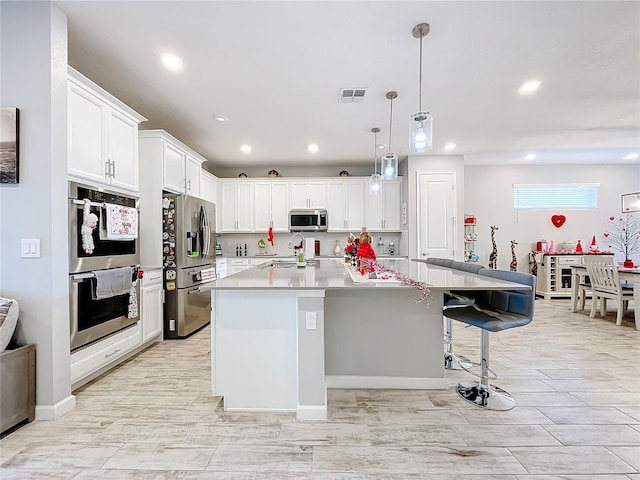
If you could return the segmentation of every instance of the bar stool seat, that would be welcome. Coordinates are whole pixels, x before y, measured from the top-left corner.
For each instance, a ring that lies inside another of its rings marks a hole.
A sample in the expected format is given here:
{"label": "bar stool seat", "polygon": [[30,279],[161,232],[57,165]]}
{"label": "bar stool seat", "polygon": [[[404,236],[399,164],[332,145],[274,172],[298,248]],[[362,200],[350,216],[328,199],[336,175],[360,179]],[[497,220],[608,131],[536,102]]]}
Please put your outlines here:
{"label": "bar stool seat", "polygon": [[480,381],[472,382],[462,382],[458,384],[457,391],[462,398],[478,406],[493,410],[511,410],[515,405],[515,401],[509,393],[497,386],[490,384],[489,347],[489,332],[497,332],[526,325],[533,320],[536,277],[531,274],[483,268],[477,274],[530,286],[531,290],[506,290],[484,291],[475,298],[476,303],[470,306],[445,309],[444,316],[481,329],[481,342]]}

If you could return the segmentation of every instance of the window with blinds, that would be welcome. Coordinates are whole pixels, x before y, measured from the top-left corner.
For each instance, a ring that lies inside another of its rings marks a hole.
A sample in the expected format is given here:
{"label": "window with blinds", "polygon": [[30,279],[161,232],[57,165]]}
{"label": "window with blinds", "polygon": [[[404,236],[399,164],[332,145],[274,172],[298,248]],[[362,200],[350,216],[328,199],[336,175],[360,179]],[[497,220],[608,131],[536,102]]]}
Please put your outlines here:
{"label": "window with blinds", "polygon": [[599,184],[513,184],[513,202],[515,209],[540,210],[579,210],[596,209],[598,206],[598,194]]}

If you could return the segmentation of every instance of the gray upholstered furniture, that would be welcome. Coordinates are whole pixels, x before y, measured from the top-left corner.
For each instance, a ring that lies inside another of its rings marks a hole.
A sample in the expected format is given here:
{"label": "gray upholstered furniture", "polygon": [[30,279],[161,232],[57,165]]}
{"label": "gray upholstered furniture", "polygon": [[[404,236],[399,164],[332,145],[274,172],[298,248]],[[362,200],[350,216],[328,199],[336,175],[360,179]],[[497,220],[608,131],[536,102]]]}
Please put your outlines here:
{"label": "gray upholstered furniture", "polygon": [[496,410],[509,410],[515,406],[515,401],[509,393],[496,386],[490,384],[489,343],[489,333],[527,325],[533,320],[535,296],[536,277],[531,274],[483,268],[477,274],[530,286],[531,290],[501,290],[477,292],[474,304],[469,306],[445,309],[443,314],[447,317],[481,329],[481,342],[480,381],[472,382],[462,382],[458,384],[457,391],[466,400],[484,408]]}
{"label": "gray upholstered furniture", "polygon": [[[445,329],[444,342],[445,346],[444,359],[444,363],[445,369],[454,370],[460,365],[466,366],[467,369],[471,366],[471,362],[466,358],[455,354],[453,350],[453,327],[451,319],[445,316]],[[484,266],[477,263],[455,261],[451,259],[434,257],[424,260],[416,260],[420,262],[436,265],[477,274]],[[472,291],[460,292],[453,291],[445,293],[443,305],[445,309],[471,305],[475,302]]]}

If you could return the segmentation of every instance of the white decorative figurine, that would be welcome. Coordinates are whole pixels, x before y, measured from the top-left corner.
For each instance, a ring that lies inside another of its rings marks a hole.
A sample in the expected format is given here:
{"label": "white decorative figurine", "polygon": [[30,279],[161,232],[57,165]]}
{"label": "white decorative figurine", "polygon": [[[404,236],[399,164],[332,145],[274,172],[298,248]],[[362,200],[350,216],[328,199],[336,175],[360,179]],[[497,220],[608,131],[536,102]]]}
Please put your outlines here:
{"label": "white decorative figurine", "polygon": [[90,212],[90,203],[88,199],[84,199],[83,214],[83,223],[81,227],[82,245],[85,253],[92,254],[95,247],[92,235],[93,230],[96,228],[98,221],[98,216]]}

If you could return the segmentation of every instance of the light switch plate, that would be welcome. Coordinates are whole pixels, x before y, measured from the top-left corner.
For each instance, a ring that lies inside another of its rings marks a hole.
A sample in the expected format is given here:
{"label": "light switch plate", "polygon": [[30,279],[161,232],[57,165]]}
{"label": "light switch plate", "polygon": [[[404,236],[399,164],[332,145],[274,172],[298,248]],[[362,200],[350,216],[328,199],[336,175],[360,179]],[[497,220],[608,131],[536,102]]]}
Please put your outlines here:
{"label": "light switch plate", "polygon": [[40,251],[40,239],[21,239],[21,254],[22,258],[38,258],[41,256]]}
{"label": "light switch plate", "polygon": [[306,326],[306,330],[316,330],[317,328],[317,321],[316,312],[306,312],[305,317]]}

